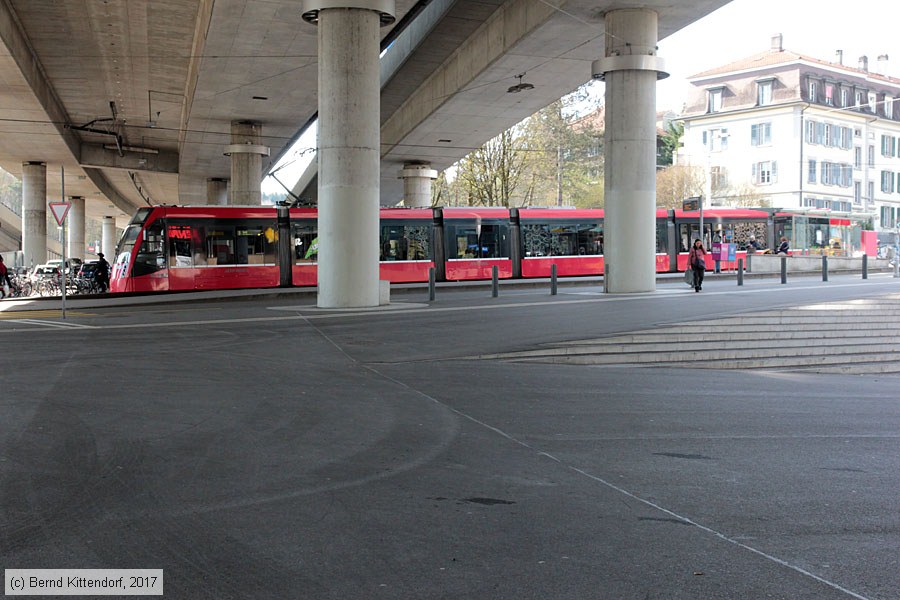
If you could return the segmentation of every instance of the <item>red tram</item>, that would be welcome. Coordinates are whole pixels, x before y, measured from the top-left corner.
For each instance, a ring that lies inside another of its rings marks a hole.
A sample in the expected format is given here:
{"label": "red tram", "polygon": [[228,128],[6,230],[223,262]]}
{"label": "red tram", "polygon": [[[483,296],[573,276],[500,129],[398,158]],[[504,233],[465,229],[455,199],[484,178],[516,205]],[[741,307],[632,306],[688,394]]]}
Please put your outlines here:
{"label": "red tram", "polygon": [[[317,285],[317,212],[315,208],[184,206],[160,206],[138,209],[119,242],[111,280],[112,292],[142,292],[306,286]],[[559,276],[594,276],[603,274],[603,210],[587,209],[519,208],[469,208],[419,209],[383,208],[380,212],[380,277],[395,283],[427,281],[432,266],[439,281],[490,279],[495,265],[501,278],[548,277],[554,263]],[[751,234],[770,247],[774,244],[774,211],[739,209],[712,209],[704,212],[704,236],[707,241],[718,238],[736,243],[741,251]],[[657,272],[684,270],[690,241],[699,237],[699,213],[658,209],[656,217]],[[737,266],[724,262],[723,269]]]}

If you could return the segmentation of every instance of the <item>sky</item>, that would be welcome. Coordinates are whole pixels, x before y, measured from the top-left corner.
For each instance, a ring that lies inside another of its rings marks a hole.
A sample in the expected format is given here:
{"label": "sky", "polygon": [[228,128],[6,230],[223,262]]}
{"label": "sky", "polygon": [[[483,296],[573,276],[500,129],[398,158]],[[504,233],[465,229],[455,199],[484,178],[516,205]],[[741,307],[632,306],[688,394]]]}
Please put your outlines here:
{"label": "sky", "polygon": [[[768,50],[773,35],[782,33],[784,49],[824,60],[834,61],[836,50],[844,50],[844,65],[856,66],[860,56],[868,56],[871,71],[876,64],[878,55],[886,54],[891,58],[888,74],[900,78],[900,36],[897,32],[900,21],[897,0],[856,0],[852,2],[832,0],[733,0],[729,4],[659,42],[659,55],[665,59],[670,76],[658,84],[657,103],[658,110],[670,110],[679,113],[687,99],[690,86],[685,79],[697,73]],[[291,187],[310,158],[300,158],[280,171],[277,177]],[[284,189],[270,177],[263,182],[263,191],[279,194]],[[312,147],[315,139],[314,133],[300,140],[299,147]],[[285,160],[292,160],[290,151]]]}

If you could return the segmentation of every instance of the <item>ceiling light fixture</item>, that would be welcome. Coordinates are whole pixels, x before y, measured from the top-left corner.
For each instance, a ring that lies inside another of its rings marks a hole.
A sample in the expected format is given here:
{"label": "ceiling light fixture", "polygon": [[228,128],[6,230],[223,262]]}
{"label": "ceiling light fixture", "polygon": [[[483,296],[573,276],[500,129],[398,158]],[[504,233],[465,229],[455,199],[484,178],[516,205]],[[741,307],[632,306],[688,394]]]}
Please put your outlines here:
{"label": "ceiling light fixture", "polygon": [[518,92],[534,89],[534,85],[522,81],[525,74],[524,72],[516,76],[519,81],[519,83],[508,88],[506,93],[520,93]]}

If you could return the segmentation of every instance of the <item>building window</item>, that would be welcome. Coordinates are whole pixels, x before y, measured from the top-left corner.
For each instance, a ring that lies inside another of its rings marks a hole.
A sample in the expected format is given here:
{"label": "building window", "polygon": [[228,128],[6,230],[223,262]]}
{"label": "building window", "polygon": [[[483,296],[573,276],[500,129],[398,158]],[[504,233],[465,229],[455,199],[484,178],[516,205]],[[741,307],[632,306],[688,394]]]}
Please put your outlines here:
{"label": "building window", "polygon": [[863,108],[865,99],[865,91],[856,91],[855,96],[855,103],[854,108],[860,110]]}
{"label": "building window", "polygon": [[853,144],[852,139],[852,130],[848,127],[841,127],[841,148],[846,149],[851,149]]}
{"label": "building window", "polygon": [[869,181],[867,185],[867,199],[870,201],[874,201],[874,191],[875,189],[874,184],[875,186],[874,181]]}
{"label": "building window", "polygon": [[756,146],[771,145],[771,123],[751,124],[751,145]]}
{"label": "building window", "polygon": [[772,103],[772,99],[773,81],[769,80],[767,81],[761,81],[757,83],[757,104],[760,106],[768,105]]}
{"label": "building window", "polygon": [[862,167],[862,151],[861,147],[857,146],[854,149],[854,168],[861,169]]}
{"label": "building window", "polygon": [[861,205],[861,182],[855,180],[854,185],[854,199],[853,201],[855,205]]}
{"label": "building window", "polygon": [[895,188],[894,177],[894,173],[890,171],[881,171],[881,191],[885,193],[893,193]]}
{"label": "building window", "polygon": [[777,181],[777,170],[775,161],[765,161],[752,164],[752,179],[755,184],[770,184]]}
{"label": "building window", "polygon": [[708,112],[713,113],[720,112],[722,108],[722,98],[723,92],[722,88],[717,88],[715,89],[708,90]]}
{"label": "building window", "polygon": [[834,85],[826,82],[825,86],[825,103],[828,105],[834,105]]}
{"label": "building window", "polygon": [[877,103],[877,95],[873,92],[868,92],[868,105],[869,109],[872,113],[876,113]]}
{"label": "building window", "polygon": [[842,88],[840,94],[841,101],[840,106],[843,107],[847,107],[849,104],[849,90]]}
{"label": "building window", "polygon": [[717,166],[711,166],[710,168],[711,174],[711,185],[714,190],[720,190],[726,188],[728,184],[727,171],[725,167]]}
{"label": "building window", "polygon": [[806,142],[810,144],[816,143],[816,123],[813,121],[806,121]]}
{"label": "building window", "polygon": [[817,81],[810,79],[808,82],[808,98],[810,102],[818,102],[818,90]]}
{"label": "building window", "polygon": [[712,152],[717,152],[727,150],[729,134],[727,128],[715,128],[703,132],[702,135],[703,146]]}
{"label": "building window", "polygon": [[810,158],[808,168],[808,183],[816,183],[817,180],[816,175],[816,171],[817,161]]}
{"label": "building window", "polygon": [[881,137],[881,150],[882,156],[887,157],[895,157],[897,153],[897,140],[893,136],[883,135]]}
{"label": "building window", "polygon": [[893,103],[894,99],[890,96],[886,95],[884,97],[884,111],[885,117],[889,118],[893,118]]}
{"label": "building window", "polygon": [[867,163],[869,167],[874,167],[875,159],[875,146],[870,144],[868,147],[867,158]]}

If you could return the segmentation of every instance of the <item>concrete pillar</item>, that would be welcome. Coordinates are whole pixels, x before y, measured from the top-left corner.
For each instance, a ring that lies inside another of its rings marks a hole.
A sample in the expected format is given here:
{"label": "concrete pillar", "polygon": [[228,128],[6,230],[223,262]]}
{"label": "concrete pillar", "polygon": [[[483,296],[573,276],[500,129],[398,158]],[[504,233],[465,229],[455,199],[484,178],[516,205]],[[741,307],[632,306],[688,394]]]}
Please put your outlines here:
{"label": "concrete pillar", "polygon": [[235,205],[261,205],[261,197],[262,157],[269,155],[270,149],[259,144],[261,135],[261,124],[250,121],[235,121],[231,123],[232,144],[226,147],[225,154],[231,157],[231,173],[230,204]]}
{"label": "concrete pillar", "polygon": [[657,34],[657,13],[647,9],[620,9],[605,14],[605,58],[593,62],[592,77],[605,81],[606,126],[605,135],[605,221],[604,225],[605,291],[613,293],[633,293],[654,291],[656,276],[655,258],[656,240],[655,210],[656,202],[656,79],[666,77],[662,60],[656,56]]}
{"label": "concrete pillar", "polygon": [[318,89],[319,93],[318,154],[318,306],[323,308],[374,307],[379,305],[380,100],[379,49],[379,26],[393,21],[394,0],[303,0],[303,19],[318,24]]}
{"label": "concrete pillar", "polygon": [[24,255],[24,265],[29,269],[44,263],[47,259],[47,191],[46,164],[41,162],[25,162],[23,166],[22,189],[23,198],[22,217],[22,248]]}
{"label": "concrete pillar", "polygon": [[437,171],[430,168],[430,163],[406,163],[400,175],[404,182],[404,206],[414,208],[430,207],[432,202],[432,181],[437,178]]}
{"label": "concrete pillar", "polygon": [[115,218],[111,216],[104,216],[102,222],[102,233],[101,252],[104,253],[106,260],[111,263],[113,262],[115,257],[116,235],[116,229]]}
{"label": "concrete pillar", "polygon": [[71,206],[66,219],[67,231],[67,249],[66,256],[69,258],[78,258],[84,260],[85,248],[85,198],[74,196],[69,199]]}
{"label": "concrete pillar", "polygon": [[221,178],[212,178],[207,180],[207,201],[209,205],[214,205],[223,206],[228,204],[228,180]]}

